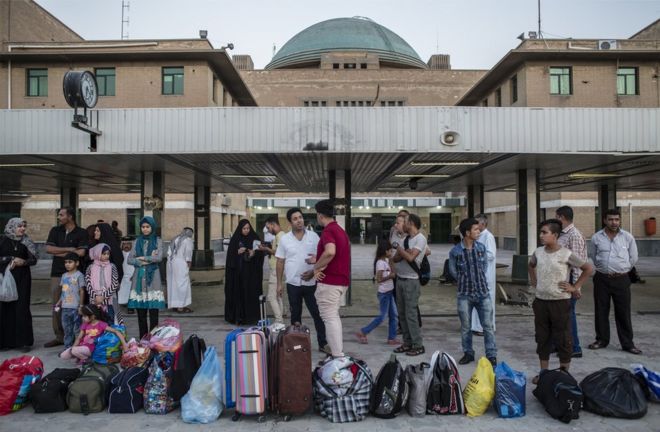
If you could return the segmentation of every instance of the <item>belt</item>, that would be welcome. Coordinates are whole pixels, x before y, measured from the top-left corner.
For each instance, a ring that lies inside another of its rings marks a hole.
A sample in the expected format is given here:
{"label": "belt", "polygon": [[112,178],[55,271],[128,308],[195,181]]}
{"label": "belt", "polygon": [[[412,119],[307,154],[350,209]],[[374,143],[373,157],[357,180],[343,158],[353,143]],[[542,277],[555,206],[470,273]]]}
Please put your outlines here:
{"label": "belt", "polygon": [[629,276],[628,273],[610,273],[596,272],[599,274],[604,277],[614,279],[614,278],[627,277]]}

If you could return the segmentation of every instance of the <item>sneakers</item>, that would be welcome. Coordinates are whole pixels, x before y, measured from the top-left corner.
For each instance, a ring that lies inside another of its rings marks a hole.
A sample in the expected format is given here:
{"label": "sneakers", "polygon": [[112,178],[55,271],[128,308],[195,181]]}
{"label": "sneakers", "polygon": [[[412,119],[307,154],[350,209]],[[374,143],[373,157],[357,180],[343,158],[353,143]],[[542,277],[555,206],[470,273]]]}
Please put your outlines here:
{"label": "sneakers", "polygon": [[463,357],[460,359],[458,363],[462,365],[470,363],[474,361],[474,356],[467,353],[465,353]]}
{"label": "sneakers", "polygon": [[44,347],[47,348],[55,347],[61,345],[65,344],[61,341],[54,339],[44,344]]}

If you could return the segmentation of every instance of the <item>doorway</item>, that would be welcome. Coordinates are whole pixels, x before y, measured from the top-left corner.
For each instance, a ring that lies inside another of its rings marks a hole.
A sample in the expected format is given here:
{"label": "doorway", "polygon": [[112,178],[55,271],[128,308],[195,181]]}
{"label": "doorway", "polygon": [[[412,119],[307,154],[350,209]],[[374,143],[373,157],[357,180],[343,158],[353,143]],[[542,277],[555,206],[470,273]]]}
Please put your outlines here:
{"label": "doorway", "polygon": [[430,213],[430,228],[429,239],[430,243],[449,243],[452,230],[451,223],[451,213]]}

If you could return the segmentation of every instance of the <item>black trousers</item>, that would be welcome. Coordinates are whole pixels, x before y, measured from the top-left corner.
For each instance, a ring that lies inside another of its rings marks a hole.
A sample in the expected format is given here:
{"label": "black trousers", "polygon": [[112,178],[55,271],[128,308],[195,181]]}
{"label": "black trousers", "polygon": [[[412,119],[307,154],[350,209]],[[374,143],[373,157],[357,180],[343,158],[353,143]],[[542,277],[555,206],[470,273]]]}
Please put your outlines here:
{"label": "black trousers", "polygon": [[[139,330],[140,338],[144,337],[147,333],[158,325],[159,313],[159,309],[135,309],[137,310]],[[149,325],[147,325],[147,310],[149,317]]]}
{"label": "black trousers", "polygon": [[315,296],[316,285],[312,286],[296,286],[291,284],[287,284],[287,291],[291,312],[291,324],[302,323],[302,306],[304,301],[310,314],[313,319],[317,335],[317,340],[320,348],[324,347],[327,343],[326,336],[325,325],[320,315]]}
{"label": "black trousers", "polygon": [[617,332],[620,344],[622,349],[629,349],[634,347],[632,323],[631,318],[631,304],[630,279],[627,275],[611,278],[597,271],[593,279],[594,285],[595,323],[596,340],[604,345],[608,345],[610,341],[610,324],[609,322],[610,300],[614,303],[614,314]]}

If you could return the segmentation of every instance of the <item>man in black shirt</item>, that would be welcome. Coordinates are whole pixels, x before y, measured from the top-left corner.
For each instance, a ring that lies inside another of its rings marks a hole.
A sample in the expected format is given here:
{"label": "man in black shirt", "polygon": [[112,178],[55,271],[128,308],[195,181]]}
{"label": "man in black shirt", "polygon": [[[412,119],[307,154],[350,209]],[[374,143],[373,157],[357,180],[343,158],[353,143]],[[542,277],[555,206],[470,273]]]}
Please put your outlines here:
{"label": "man in black shirt", "polygon": [[[68,207],[63,207],[58,212],[58,217],[59,225],[51,229],[46,244],[46,252],[53,255],[51,274],[51,292],[53,308],[52,319],[52,323],[55,339],[45,344],[44,347],[53,347],[63,344],[64,331],[61,322],[61,312],[55,309],[54,305],[59,301],[61,294],[61,289],[60,282],[61,276],[66,270],[64,266],[64,257],[71,252],[75,253],[82,258],[86,253],[89,241],[87,231],[77,226],[75,219],[75,209]],[[80,303],[83,304],[83,298]]]}

